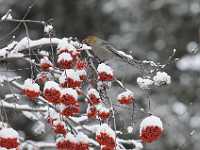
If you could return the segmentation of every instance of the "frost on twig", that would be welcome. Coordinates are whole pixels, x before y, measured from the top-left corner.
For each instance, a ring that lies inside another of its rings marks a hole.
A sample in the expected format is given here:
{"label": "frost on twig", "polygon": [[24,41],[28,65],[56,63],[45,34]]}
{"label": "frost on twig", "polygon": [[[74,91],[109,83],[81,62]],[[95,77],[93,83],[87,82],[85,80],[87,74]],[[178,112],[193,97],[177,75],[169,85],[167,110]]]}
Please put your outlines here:
{"label": "frost on twig", "polygon": [[51,34],[53,31],[53,26],[50,24],[46,24],[44,27],[44,32],[48,34]]}
{"label": "frost on twig", "polygon": [[2,21],[7,20],[12,20],[13,18],[11,14],[12,10],[10,8],[7,13],[3,16],[1,18]]}

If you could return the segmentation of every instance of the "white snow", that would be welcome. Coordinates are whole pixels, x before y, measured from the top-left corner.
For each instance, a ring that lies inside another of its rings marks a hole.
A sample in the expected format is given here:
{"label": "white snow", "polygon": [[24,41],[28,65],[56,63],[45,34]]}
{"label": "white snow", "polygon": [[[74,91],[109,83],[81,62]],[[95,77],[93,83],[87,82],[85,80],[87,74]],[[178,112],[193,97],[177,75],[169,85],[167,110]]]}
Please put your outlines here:
{"label": "white snow", "polygon": [[49,34],[50,33],[53,31],[53,26],[49,24],[48,24],[44,26],[44,32]]}
{"label": "white snow", "polygon": [[31,79],[26,79],[24,82],[24,89],[26,89],[33,90],[37,92],[40,91],[40,86]]}
{"label": "white snow", "polygon": [[53,81],[49,81],[45,82],[44,88],[44,92],[46,89],[52,89],[50,88],[55,89],[59,91],[61,90],[58,83],[57,83]]}
{"label": "white snow", "polygon": [[71,54],[68,53],[68,52],[64,52],[62,53],[58,56],[58,60],[56,61],[61,62],[59,61],[63,60],[66,61],[64,60],[68,61],[72,61],[73,59],[71,55]]}
{"label": "white snow", "polygon": [[12,42],[5,47],[1,49],[0,50],[0,56],[2,57],[6,57],[6,53],[8,56],[10,53],[10,52],[6,50],[11,50],[12,49],[16,46],[18,42],[14,41]]}
{"label": "white snow", "polygon": [[157,72],[155,76],[153,77],[154,83],[156,86],[161,86],[159,85],[167,84],[167,85],[171,83],[171,77],[165,72],[159,72],[161,71]]}
{"label": "white snow", "polygon": [[65,88],[61,90],[61,95],[63,95],[67,94],[72,96],[76,99],[78,99],[78,95],[77,91],[71,88]]}
{"label": "white snow", "polygon": [[79,49],[82,45],[80,42],[76,41],[75,41],[71,39],[70,40],[68,39],[70,44],[74,46],[74,47]]}
{"label": "white snow", "polygon": [[58,114],[53,108],[48,108],[48,110],[45,115],[45,118],[49,117],[48,116],[52,118],[52,119],[59,120],[60,118],[59,112]]}
{"label": "white snow", "polygon": [[60,125],[64,125],[62,126],[66,127],[66,125],[64,121],[55,120],[54,122],[53,120],[53,125],[55,126]]}
{"label": "white snow", "polygon": [[87,93],[88,98],[90,95],[94,95],[98,100],[100,97],[99,92],[95,89],[94,88],[90,88]]}
{"label": "white snow", "polygon": [[77,72],[79,75],[80,76],[87,76],[87,74],[86,70],[82,69],[83,70],[77,70]]}
{"label": "white snow", "polygon": [[149,89],[152,84],[153,86],[153,82],[154,83],[151,79],[138,77],[137,80],[137,84],[138,84],[140,88],[145,89]]}
{"label": "white snow", "polygon": [[157,67],[157,65],[154,61],[144,60],[141,62],[145,64],[150,64],[152,66]]}
{"label": "white snow", "polygon": [[82,44],[82,45],[81,49],[84,50],[91,50],[92,48],[93,47],[86,45],[88,44]]}
{"label": "white snow", "polygon": [[5,138],[15,138],[19,139],[19,134],[17,133],[18,132],[11,128],[3,128],[1,129],[0,130],[0,137]]}
{"label": "white snow", "polygon": [[178,61],[177,61],[176,65],[179,70],[186,71],[188,70],[193,71],[200,71],[200,54],[196,54],[198,55],[186,56],[182,58]]}
{"label": "white snow", "polygon": [[65,82],[67,78],[73,79],[73,80],[77,81],[81,81],[79,76],[78,72],[73,69],[66,69],[61,75],[59,79],[59,81],[61,84]]}
{"label": "white snow", "polygon": [[79,133],[76,135],[77,142],[81,143],[88,144],[89,141],[88,136],[81,132],[77,132]]}
{"label": "white snow", "polygon": [[24,57],[24,54],[22,53],[15,52],[11,52],[7,54],[7,57],[10,58],[20,58]]}
{"label": "white snow", "polygon": [[20,51],[22,49],[27,49],[30,45],[31,41],[28,37],[24,37],[23,39],[19,41],[14,50],[15,51]]}
{"label": "white snow", "polygon": [[108,126],[109,125],[105,123],[101,125],[97,128],[96,135],[100,135],[101,132],[106,133],[114,139],[115,139],[115,132]]}
{"label": "white snow", "polygon": [[132,91],[128,90],[126,91],[125,91],[119,94],[117,97],[118,100],[123,98],[126,97],[134,97],[134,95]]}
{"label": "white snow", "polygon": [[66,134],[66,138],[64,138],[68,141],[72,142],[76,142],[77,141],[74,135],[69,132]]}
{"label": "white snow", "polygon": [[67,38],[62,38],[64,39],[60,39],[62,40],[58,43],[57,48],[58,49],[66,49],[70,52],[76,52],[76,48],[71,44],[69,42],[71,41]]}
{"label": "white snow", "polygon": [[67,106],[61,103],[62,104],[58,104],[57,107],[57,109],[61,112],[67,108]]}
{"label": "white snow", "polygon": [[53,65],[49,59],[48,57],[42,57],[44,58],[40,59],[40,64],[48,64],[52,66],[53,66]]}
{"label": "white snow", "polygon": [[6,47],[2,49],[0,49],[0,57],[6,57],[6,54],[8,54],[7,47]]}
{"label": "white snow", "polygon": [[110,109],[109,109],[104,106],[100,104],[96,106],[96,107],[99,112],[103,112],[108,113],[110,112]]}
{"label": "white snow", "polygon": [[7,13],[3,16],[1,18],[2,21],[7,20],[12,20],[13,18],[11,14],[11,11],[13,10],[9,9]]}
{"label": "white snow", "polygon": [[140,127],[140,134],[142,134],[142,130],[145,129],[146,129],[146,127],[152,126],[156,126],[162,129],[160,130],[163,130],[163,125],[161,120],[159,120],[161,119],[153,115],[152,115],[148,117],[147,117],[141,122]]}
{"label": "white snow", "polygon": [[130,55],[128,54],[126,54],[126,53],[122,51],[118,51],[119,54],[127,58],[132,59],[134,58]]}
{"label": "white snow", "polygon": [[[42,47],[41,46],[45,45],[54,44],[58,44],[61,40],[57,38],[42,38],[38,40],[32,40],[26,37],[25,37],[21,40],[20,40],[14,49],[14,51],[22,51],[28,49],[29,45],[32,49],[33,48],[38,46]],[[29,40],[29,44],[28,46],[28,42]]]}
{"label": "white snow", "polygon": [[88,120],[88,117],[83,115],[84,116],[76,117],[69,117],[72,119],[77,122],[80,122]]}
{"label": "white snow", "polygon": [[106,74],[113,75],[113,69],[109,66],[103,63],[102,63],[100,64],[99,64],[97,68],[97,72],[100,73],[105,72]]}
{"label": "white snow", "polygon": [[128,126],[127,129],[127,130],[128,133],[132,133],[133,131],[133,127],[132,126]]}
{"label": "white snow", "polygon": [[39,54],[43,56],[47,56],[48,58],[49,54],[47,51],[42,50],[38,52],[40,53]]}

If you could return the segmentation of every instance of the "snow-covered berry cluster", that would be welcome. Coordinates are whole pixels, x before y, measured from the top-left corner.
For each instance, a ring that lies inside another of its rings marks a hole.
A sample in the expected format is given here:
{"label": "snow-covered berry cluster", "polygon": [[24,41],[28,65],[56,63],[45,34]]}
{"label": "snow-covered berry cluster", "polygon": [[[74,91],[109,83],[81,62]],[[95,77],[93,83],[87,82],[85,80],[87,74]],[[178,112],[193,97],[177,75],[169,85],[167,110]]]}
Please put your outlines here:
{"label": "snow-covered berry cluster", "polygon": [[58,138],[56,142],[56,146],[58,150],[89,150],[89,142],[88,138],[85,134],[81,133],[78,133],[75,137],[73,134],[69,133],[67,133],[65,137]]}
{"label": "snow-covered berry cluster", "polygon": [[40,86],[31,79],[26,79],[24,82],[23,91],[24,89],[24,94],[32,100],[35,100],[40,94]]}
{"label": "snow-covered berry cluster", "polygon": [[166,72],[162,72],[158,71],[155,76],[151,77],[153,78],[149,77],[144,77],[146,78],[138,77],[137,80],[137,84],[138,84],[140,88],[145,89],[150,89],[152,85],[158,86],[167,85],[171,84],[171,78]]}
{"label": "snow-covered berry cluster", "polygon": [[0,149],[17,149],[20,143],[19,139],[19,135],[14,129],[10,128],[3,128],[1,129],[0,130]]}
{"label": "snow-covered berry cluster", "polygon": [[97,130],[96,134],[96,138],[97,142],[101,145],[101,148],[105,150],[107,149],[111,149],[111,150],[115,149],[116,145],[116,139],[115,141],[116,137],[115,132],[106,124],[102,124]]}
{"label": "snow-covered berry cluster", "polygon": [[140,125],[140,138],[141,138],[143,142],[150,143],[154,141],[159,139],[163,131],[163,126],[162,121],[157,117],[152,115],[148,117],[143,120]]}
{"label": "snow-covered berry cluster", "polygon": [[102,63],[98,65],[97,69],[98,75],[98,79],[101,81],[112,81],[114,77],[113,70],[111,67],[103,63]]}
{"label": "snow-covered berry cluster", "polygon": [[118,100],[120,104],[124,104],[127,105],[133,103],[135,99],[134,96],[133,92],[132,92],[128,90],[126,91],[121,93],[117,96],[117,100]]}
{"label": "snow-covered berry cluster", "polygon": [[[99,143],[101,150],[115,150],[118,144],[117,141],[116,132],[108,125],[110,116],[115,117],[114,110],[114,105],[112,105],[111,101],[107,102],[110,99],[106,98],[106,91],[112,84],[112,82],[116,80],[113,69],[107,64],[103,63],[92,65],[88,58],[83,55],[84,51],[90,49],[88,46],[64,37],[59,43],[56,50],[57,55],[53,58],[45,54],[40,60],[38,65],[40,69],[37,75],[36,79],[28,79],[24,81],[23,90],[24,94],[31,100],[42,99],[55,111],[54,113],[48,112],[48,117],[46,116],[47,121],[53,130],[56,136],[56,148],[59,150],[89,150],[90,141],[87,135],[86,135],[81,132],[77,132],[78,129],[73,129],[73,127],[68,121],[68,119],[84,116],[90,121],[99,122],[101,123],[96,132],[96,141]],[[163,131],[163,126],[161,120],[157,117],[152,115],[143,120],[140,125],[140,134],[139,136],[143,142],[150,143],[158,139],[161,135]],[[145,89],[149,89],[152,85],[158,86],[171,83],[171,78],[166,72],[157,72],[155,76],[151,77],[137,78],[137,82],[140,88]],[[124,90],[115,97],[119,104],[126,105],[134,104],[136,100],[135,94],[121,85]],[[19,146],[19,142],[17,134],[11,138],[1,136],[1,129],[0,132],[0,146],[12,148]],[[83,115],[80,108],[81,104],[80,99],[83,99],[85,105],[86,102],[87,108]],[[2,145],[3,140],[8,145]],[[91,70],[94,70],[91,76]],[[110,102],[110,106],[106,104]],[[132,134],[132,128],[130,132]],[[74,124],[73,120],[72,124]]]}
{"label": "snow-covered berry cluster", "polygon": [[105,120],[109,118],[110,114],[110,109],[106,108],[107,107],[103,104],[103,100],[102,102],[99,92],[96,89],[92,88],[90,88],[87,93],[88,104],[87,115],[90,118],[96,119],[97,118],[105,121]]}

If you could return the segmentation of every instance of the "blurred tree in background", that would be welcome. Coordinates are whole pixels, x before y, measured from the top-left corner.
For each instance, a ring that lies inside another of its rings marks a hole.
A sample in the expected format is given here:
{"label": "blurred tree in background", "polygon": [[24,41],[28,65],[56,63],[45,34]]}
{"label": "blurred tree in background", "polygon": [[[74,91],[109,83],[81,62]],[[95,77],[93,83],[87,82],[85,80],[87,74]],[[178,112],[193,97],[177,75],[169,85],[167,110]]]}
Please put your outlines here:
{"label": "blurred tree in background", "polygon": [[[174,48],[177,49],[176,57],[180,58],[186,55],[192,56],[198,53],[200,17],[200,0],[110,0],[38,0],[28,15],[26,19],[52,21],[55,29],[55,35],[58,37],[65,37],[73,36],[78,37],[81,41],[85,36],[93,34],[103,38],[111,42],[118,47],[126,51],[132,51],[135,57],[142,59],[146,58],[165,63]],[[154,89],[150,91],[152,113],[158,114],[165,121],[165,135],[161,140],[153,144],[149,144],[145,149],[158,150],[189,150],[199,150],[200,144],[200,112],[199,108],[200,104],[200,78],[199,74],[200,68],[196,70],[180,70],[175,63],[167,68],[172,75],[173,83],[170,87],[159,89]],[[135,69],[119,63],[114,65],[117,69],[119,77],[136,93],[138,106],[136,110],[135,117],[143,115],[141,109],[146,109],[148,104],[147,98],[147,94],[139,89],[136,84],[136,78],[140,73]],[[0,0],[0,12],[1,16],[6,13],[8,9],[12,9],[15,18],[23,18],[27,9],[33,2],[33,0]],[[10,23],[1,23],[0,28],[0,43],[2,47],[9,43],[13,40],[13,35],[18,40],[25,36],[25,31],[23,25],[14,33],[7,37],[6,36],[18,24]],[[29,29],[31,39],[36,39],[45,36],[43,32],[43,27],[39,25],[30,25]],[[126,120],[131,116],[127,116],[126,110],[121,110],[124,115],[124,126],[130,125]],[[24,66],[21,62],[15,64],[9,63],[10,68]],[[113,93],[117,93],[118,89],[114,89]],[[23,74],[25,73],[16,71],[17,74]],[[5,69],[2,65],[0,70]],[[124,71],[127,72],[124,76]],[[136,120],[136,127],[138,124]]]}

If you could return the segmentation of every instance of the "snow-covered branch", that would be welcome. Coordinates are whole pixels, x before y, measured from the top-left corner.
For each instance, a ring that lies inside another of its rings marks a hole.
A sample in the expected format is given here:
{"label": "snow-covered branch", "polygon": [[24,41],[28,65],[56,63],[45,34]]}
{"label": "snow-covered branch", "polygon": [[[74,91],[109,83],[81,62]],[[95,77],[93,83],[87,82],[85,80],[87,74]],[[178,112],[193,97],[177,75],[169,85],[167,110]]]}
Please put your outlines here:
{"label": "snow-covered branch", "polygon": [[25,105],[13,103],[9,103],[3,100],[0,100],[0,107],[11,109],[13,109],[19,111],[23,111],[38,112],[47,112],[48,111],[47,107],[37,107],[39,108],[30,107],[29,105]]}

